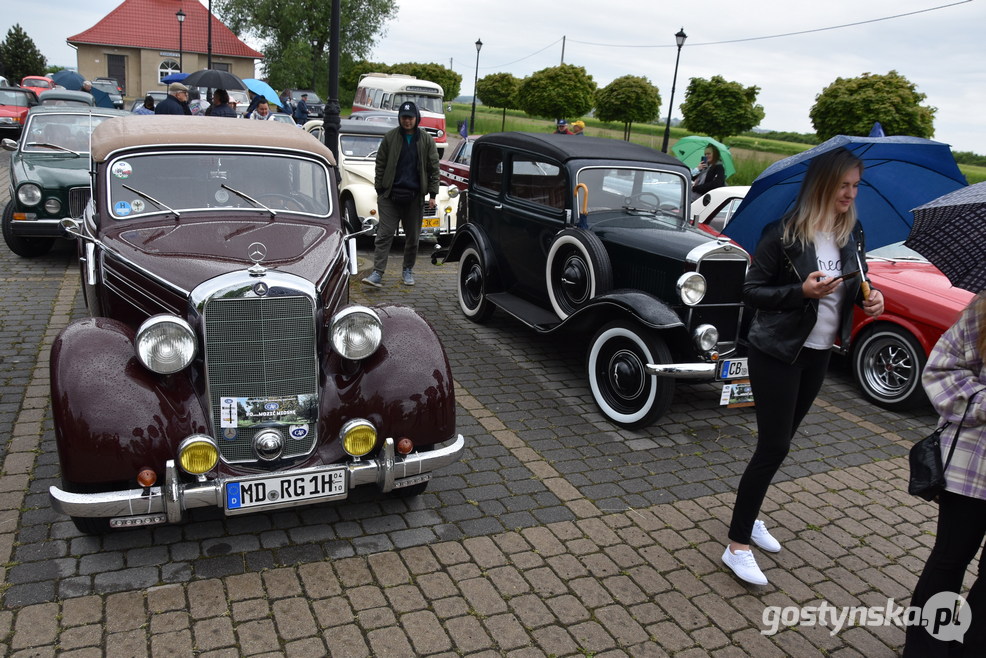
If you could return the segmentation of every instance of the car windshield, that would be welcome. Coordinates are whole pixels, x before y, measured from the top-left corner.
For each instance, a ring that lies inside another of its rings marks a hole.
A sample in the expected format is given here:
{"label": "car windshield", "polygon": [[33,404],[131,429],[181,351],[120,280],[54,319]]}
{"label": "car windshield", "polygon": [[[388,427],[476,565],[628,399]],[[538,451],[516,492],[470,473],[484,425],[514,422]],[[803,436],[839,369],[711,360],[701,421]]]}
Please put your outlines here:
{"label": "car windshield", "polygon": [[102,91],[108,94],[115,95],[119,95],[119,92],[115,85],[105,82],[97,82],[99,81],[91,83],[93,87]]}
{"label": "car windshield", "polygon": [[10,90],[0,90],[0,105],[14,106],[19,107],[29,107],[30,105],[29,99],[31,94],[22,91]]}
{"label": "car windshield", "polygon": [[28,86],[38,88],[54,88],[49,81],[44,79],[29,79],[25,81],[25,86]]}
{"label": "car windshield", "polygon": [[302,93],[307,94],[307,98],[306,102],[309,104],[315,104],[322,103],[321,99],[314,92],[310,91],[296,91],[292,93],[292,99],[295,101],[301,100]]}
{"label": "car windshield", "polygon": [[363,135],[354,135],[342,134],[340,140],[343,154],[351,158],[375,158],[378,150],[382,141],[382,135],[376,135],[369,136]]}
{"label": "car windshield", "polygon": [[285,212],[324,216],[330,213],[329,173],[326,167],[312,160],[268,153],[181,152],[177,153],[153,153],[118,158],[108,166],[109,207],[111,216],[118,220],[130,220],[144,216],[219,209],[263,212],[273,214]]}
{"label": "car windshield", "polygon": [[905,246],[902,241],[884,246],[867,252],[867,258],[879,258],[893,260],[927,261],[927,259],[917,252]]}
{"label": "car windshield", "polygon": [[46,114],[32,114],[21,141],[23,152],[63,153],[67,150],[78,152],[90,152],[90,134],[95,127],[110,117],[97,115],[83,114],[77,115],[44,113]]}
{"label": "car windshield", "polygon": [[[608,168],[584,168],[578,174],[578,182],[585,185],[588,191],[587,200],[588,221],[590,225],[599,220],[601,214],[615,211],[635,215],[650,215],[666,219],[670,218],[678,223],[684,220],[685,200],[685,182],[683,177],[675,173],[655,170],[631,168]],[[579,212],[582,206],[580,191]]]}
{"label": "car windshield", "polygon": [[394,95],[394,99],[392,105],[395,109],[405,102],[410,101],[415,103],[420,111],[426,111],[441,114],[444,112],[442,104],[442,99],[439,97],[403,92]]}

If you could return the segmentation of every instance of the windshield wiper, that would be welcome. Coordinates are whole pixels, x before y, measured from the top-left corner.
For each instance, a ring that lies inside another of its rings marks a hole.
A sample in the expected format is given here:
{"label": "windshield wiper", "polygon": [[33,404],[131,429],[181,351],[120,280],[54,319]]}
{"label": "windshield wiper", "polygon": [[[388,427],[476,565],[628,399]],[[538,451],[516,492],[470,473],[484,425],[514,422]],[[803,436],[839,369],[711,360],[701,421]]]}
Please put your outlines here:
{"label": "windshield wiper", "polygon": [[270,213],[272,219],[276,217],[276,211],[272,209],[255,199],[245,193],[235,189],[223,183],[220,187],[234,193],[235,194],[263,209]]}
{"label": "windshield wiper", "polygon": [[123,188],[135,193],[158,206],[158,207],[166,210],[174,214],[176,219],[180,218],[180,213],[151,196],[139,190],[125,184],[121,184]]}
{"label": "windshield wiper", "polygon": [[34,142],[30,142],[26,144],[26,146],[50,148],[74,154],[77,157],[81,157],[81,153],[69,148],[55,144]]}

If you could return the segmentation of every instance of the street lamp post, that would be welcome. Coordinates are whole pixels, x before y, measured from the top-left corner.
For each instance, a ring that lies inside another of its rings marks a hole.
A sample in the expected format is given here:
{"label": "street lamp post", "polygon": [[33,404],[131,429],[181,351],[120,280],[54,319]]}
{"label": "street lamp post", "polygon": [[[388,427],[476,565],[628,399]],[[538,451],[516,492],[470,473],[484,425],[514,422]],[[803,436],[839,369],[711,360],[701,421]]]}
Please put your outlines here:
{"label": "street lamp post", "polygon": [[179,24],[179,68],[180,72],[183,72],[183,25],[186,15],[181,8],[175,14]]}
{"label": "street lamp post", "polygon": [[667,153],[670,134],[670,130],[671,116],[673,108],[673,101],[681,49],[687,37],[682,28],[675,35],[677,47],[677,52],[673,78],[672,88],[669,103],[667,122],[663,140],[662,152]]}
{"label": "street lamp post", "polygon": [[479,55],[483,44],[480,38],[475,43],[477,53],[474,83],[474,89],[471,114],[470,123],[468,128],[469,132],[474,132],[476,107],[476,86],[478,83],[478,75]]}

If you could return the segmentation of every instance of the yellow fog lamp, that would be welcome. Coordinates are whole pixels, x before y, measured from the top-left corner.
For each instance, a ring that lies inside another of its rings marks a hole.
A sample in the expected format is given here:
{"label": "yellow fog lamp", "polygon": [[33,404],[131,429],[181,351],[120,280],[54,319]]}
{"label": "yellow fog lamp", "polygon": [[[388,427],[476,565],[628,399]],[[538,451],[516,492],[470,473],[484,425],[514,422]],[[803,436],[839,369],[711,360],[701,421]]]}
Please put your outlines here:
{"label": "yellow fog lamp", "polygon": [[353,457],[361,457],[373,450],[377,443],[377,433],[375,427],[368,421],[364,419],[352,419],[345,424],[340,431],[342,446],[346,453]]}
{"label": "yellow fog lamp", "polygon": [[204,435],[192,435],[182,441],[178,449],[178,462],[181,469],[192,475],[201,475],[211,470],[217,465],[219,457],[218,448],[211,437]]}

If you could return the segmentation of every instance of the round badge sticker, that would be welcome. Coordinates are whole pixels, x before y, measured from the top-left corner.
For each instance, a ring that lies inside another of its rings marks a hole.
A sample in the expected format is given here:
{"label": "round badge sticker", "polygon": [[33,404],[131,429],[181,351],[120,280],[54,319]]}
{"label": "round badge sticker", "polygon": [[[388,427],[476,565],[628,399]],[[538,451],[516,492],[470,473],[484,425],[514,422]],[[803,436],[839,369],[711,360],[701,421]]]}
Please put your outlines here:
{"label": "round badge sticker", "polygon": [[118,216],[128,216],[131,212],[131,204],[126,201],[118,201],[114,206],[114,214]]}
{"label": "round badge sticker", "polygon": [[129,178],[132,173],[132,169],[129,163],[125,161],[117,161],[112,167],[111,172],[116,178],[123,179]]}
{"label": "round badge sticker", "polygon": [[227,428],[223,430],[223,435],[225,439],[231,441],[236,439],[238,433],[236,429],[231,428]]}
{"label": "round badge sticker", "polygon": [[223,204],[227,203],[229,200],[229,193],[224,189],[219,188],[215,193],[215,198],[218,203]]}
{"label": "round badge sticker", "polygon": [[289,433],[292,438],[298,440],[304,439],[309,433],[309,427],[306,423],[301,425],[291,425],[289,428]]}
{"label": "round badge sticker", "polygon": [[136,199],[131,202],[131,208],[134,213],[140,213],[144,211],[145,206],[143,201],[139,199]]}

